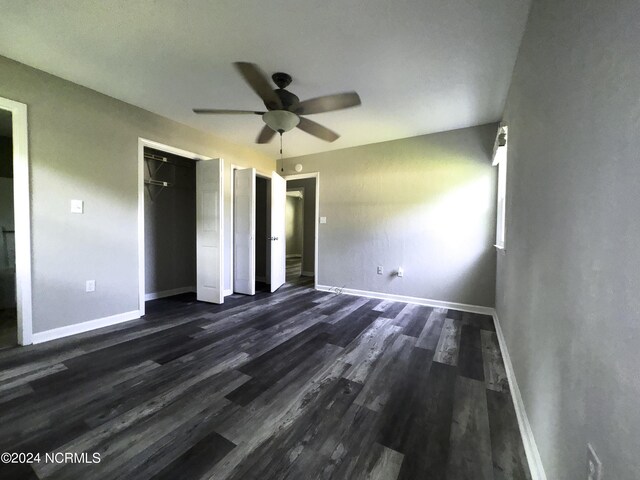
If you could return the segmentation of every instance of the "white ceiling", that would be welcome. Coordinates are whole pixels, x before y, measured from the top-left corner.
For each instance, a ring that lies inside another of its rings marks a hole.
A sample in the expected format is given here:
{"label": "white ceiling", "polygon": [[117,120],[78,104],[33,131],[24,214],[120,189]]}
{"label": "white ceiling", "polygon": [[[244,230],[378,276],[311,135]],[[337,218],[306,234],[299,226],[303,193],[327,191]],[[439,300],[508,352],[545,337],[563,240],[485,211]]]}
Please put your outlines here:
{"label": "white ceiling", "polygon": [[231,66],[234,61],[257,62],[265,72],[285,71],[294,77],[288,89],[303,99],[355,89],[362,97],[362,107],[308,117],[343,135],[335,143],[325,143],[297,129],[284,135],[284,156],[294,156],[477,125],[500,119],[529,6],[530,0],[75,0],[59,0],[55,2],[0,0],[0,54],[194,127],[215,133],[236,143],[250,145],[277,158],[277,139],[267,146],[253,143],[263,123],[258,116],[197,116],[190,111],[194,107],[263,109],[262,103]]}

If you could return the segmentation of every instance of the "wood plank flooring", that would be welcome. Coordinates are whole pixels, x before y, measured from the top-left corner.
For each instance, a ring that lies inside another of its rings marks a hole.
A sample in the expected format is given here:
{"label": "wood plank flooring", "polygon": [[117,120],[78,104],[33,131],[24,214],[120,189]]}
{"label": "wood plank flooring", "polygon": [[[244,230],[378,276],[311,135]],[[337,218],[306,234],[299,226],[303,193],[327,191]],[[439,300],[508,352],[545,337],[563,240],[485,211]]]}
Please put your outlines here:
{"label": "wood plank flooring", "polygon": [[196,302],[191,294],[148,302],[146,318],[51,343],[0,351],[0,452],[66,452],[100,454],[100,463],[45,463],[0,465],[1,479],[327,479],[443,479],[530,479],[491,316],[313,291],[307,281],[287,284],[274,294],[260,292],[253,297],[233,295],[221,306]]}

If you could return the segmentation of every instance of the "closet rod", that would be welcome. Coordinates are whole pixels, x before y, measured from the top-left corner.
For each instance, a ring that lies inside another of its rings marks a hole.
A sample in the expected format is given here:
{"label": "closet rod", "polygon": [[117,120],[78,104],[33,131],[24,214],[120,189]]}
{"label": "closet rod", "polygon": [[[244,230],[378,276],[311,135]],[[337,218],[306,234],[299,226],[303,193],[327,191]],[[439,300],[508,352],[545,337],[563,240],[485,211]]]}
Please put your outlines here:
{"label": "closet rod", "polygon": [[165,187],[171,187],[174,185],[173,184],[168,182],[156,180],[154,179],[145,179],[144,183],[150,185],[160,186]]}

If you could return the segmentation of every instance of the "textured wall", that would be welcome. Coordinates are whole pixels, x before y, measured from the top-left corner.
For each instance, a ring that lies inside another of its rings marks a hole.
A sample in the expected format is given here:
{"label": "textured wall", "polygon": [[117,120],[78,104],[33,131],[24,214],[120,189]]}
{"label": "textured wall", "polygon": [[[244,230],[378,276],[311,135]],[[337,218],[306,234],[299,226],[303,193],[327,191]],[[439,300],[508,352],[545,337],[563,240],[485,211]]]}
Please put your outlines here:
{"label": "textured wall", "polygon": [[[88,89],[0,56],[0,96],[28,104],[32,196],[33,302],[33,327],[36,332],[135,310],[138,306],[138,241],[137,218],[138,188],[137,172],[138,136],[211,157],[222,157],[225,162],[225,232],[230,229],[230,165],[251,166],[270,173],[274,167],[274,161],[250,149],[235,146],[217,137],[188,127]],[[73,198],[85,200],[85,215],[69,214],[69,201]],[[225,248],[225,272],[227,289],[230,282],[230,244],[226,235]],[[84,293],[86,279],[96,279],[96,291],[90,294]]]}
{"label": "textured wall", "polygon": [[[145,187],[145,285],[146,293],[153,293],[185,287],[194,287],[196,283],[196,184],[195,161],[178,157],[162,152],[149,149],[144,149],[157,155],[168,157],[173,164],[162,164],[154,178],[158,180],[170,182],[173,186],[160,189],[154,186]],[[159,164],[150,160],[152,169],[157,168]]]}
{"label": "textured wall", "polygon": [[586,444],[591,441],[603,461],[606,479],[631,480],[640,476],[640,378],[637,371],[640,364],[640,215],[640,102],[639,98],[640,58],[640,3],[636,0],[605,2],[597,0],[535,0],[516,66],[505,114],[510,134],[509,145],[506,252],[498,261],[497,307],[523,398],[548,479],[579,480],[586,478]]}
{"label": "textured wall", "polygon": [[315,215],[316,203],[316,182],[315,178],[306,178],[308,179],[291,180],[287,181],[287,188],[304,188],[304,211],[303,220],[304,224],[303,245],[302,271],[308,274],[315,272],[315,247],[314,249],[316,230]]}
{"label": "textured wall", "polygon": [[[490,161],[497,124],[482,126],[305,156],[285,160],[285,174],[296,173],[286,168],[301,163],[305,172],[320,172],[320,216],[327,216],[327,223],[319,225],[319,247],[318,284],[328,285],[477,305],[493,306],[495,298],[495,200],[496,172]],[[405,278],[398,278],[390,274],[400,266],[405,269]],[[376,265],[384,266],[385,275],[376,275]]]}

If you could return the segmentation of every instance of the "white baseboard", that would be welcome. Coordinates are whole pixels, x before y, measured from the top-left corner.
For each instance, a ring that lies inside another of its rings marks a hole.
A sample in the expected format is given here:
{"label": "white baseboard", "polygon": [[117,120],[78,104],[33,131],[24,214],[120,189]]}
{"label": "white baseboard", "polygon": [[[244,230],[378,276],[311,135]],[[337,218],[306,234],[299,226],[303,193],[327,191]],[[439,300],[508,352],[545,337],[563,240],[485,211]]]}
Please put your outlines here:
{"label": "white baseboard", "polygon": [[37,333],[33,333],[33,344],[41,343],[69,336],[121,323],[140,318],[141,313],[138,309],[133,311],[127,312],[89,321],[57,328]]}
{"label": "white baseboard", "polygon": [[313,277],[315,276],[315,273],[311,271],[302,271],[300,276]]}
{"label": "white baseboard", "polygon": [[145,294],[145,301],[157,299],[171,296],[185,293],[196,292],[196,286],[188,286],[186,287],[182,287],[163,291],[150,293]]}
{"label": "white baseboard", "polygon": [[509,384],[520,431],[531,474],[533,480],[547,480],[539,452],[526,412],[522,397],[516,379],[515,374],[506,343],[497,314],[494,309],[493,315],[496,332],[502,354],[506,372]]}
{"label": "white baseboard", "polygon": [[334,292],[338,291],[343,294],[353,295],[386,300],[390,300],[421,305],[451,309],[474,313],[493,315],[495,310],[491,307],[479,306],[453,302],[442,301],[424,298],[368,291],[346,288],[317,285],[316,289],[321,291]]}
{"label": "white baseboard", "polygon": [[223,292],[223,296],[228,296],[233,295],[233,290],[231,289],[225,289]]}

